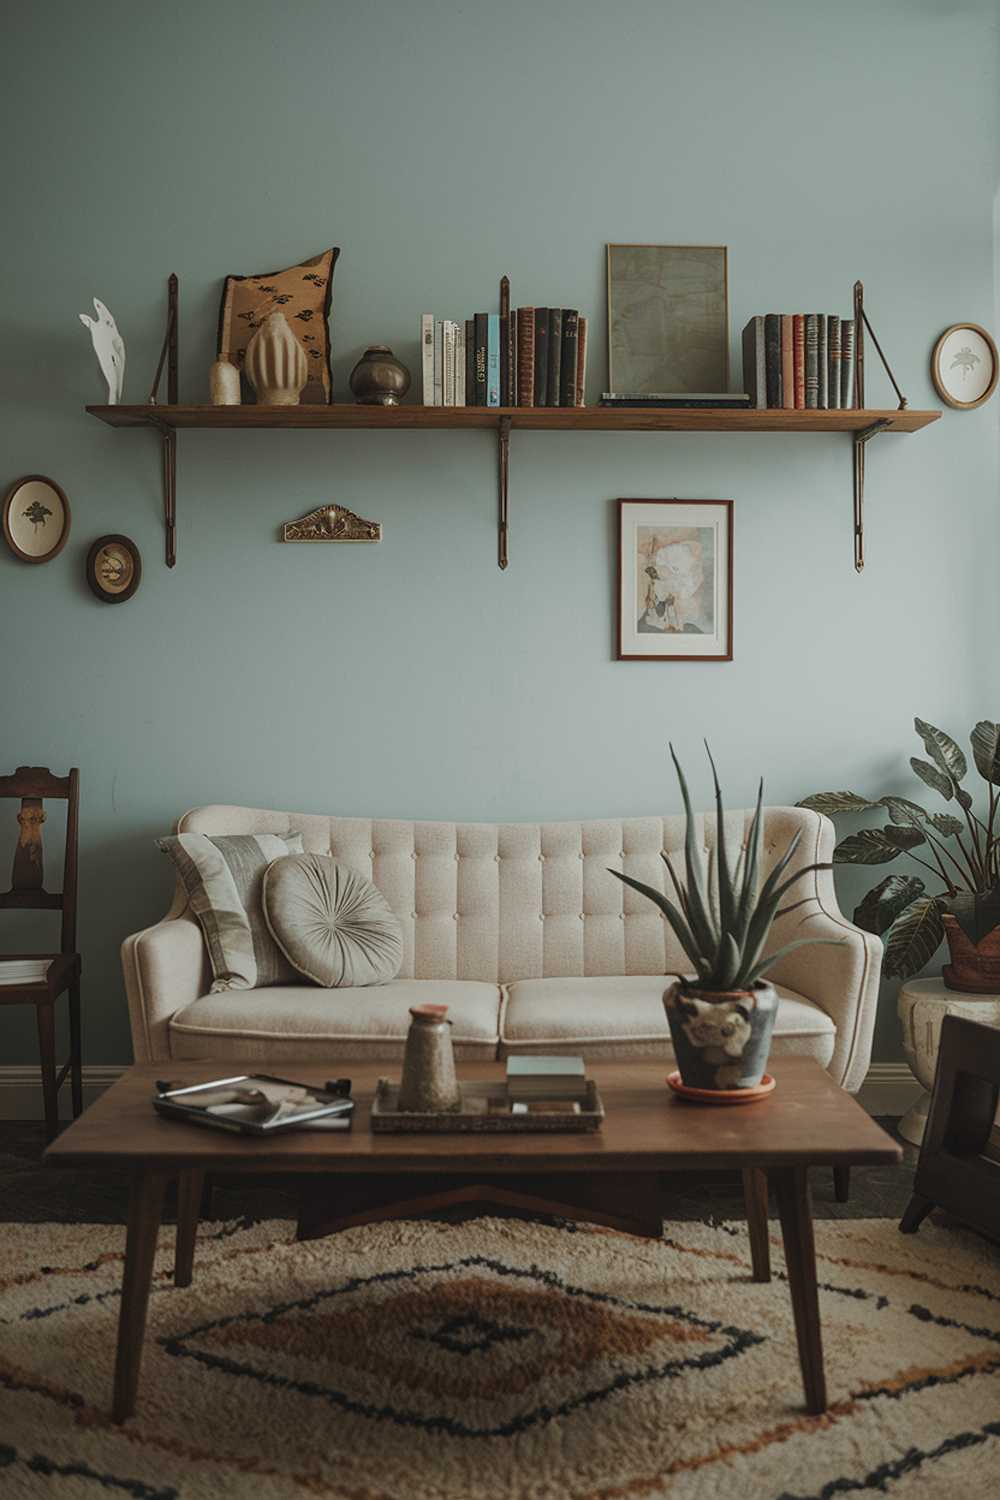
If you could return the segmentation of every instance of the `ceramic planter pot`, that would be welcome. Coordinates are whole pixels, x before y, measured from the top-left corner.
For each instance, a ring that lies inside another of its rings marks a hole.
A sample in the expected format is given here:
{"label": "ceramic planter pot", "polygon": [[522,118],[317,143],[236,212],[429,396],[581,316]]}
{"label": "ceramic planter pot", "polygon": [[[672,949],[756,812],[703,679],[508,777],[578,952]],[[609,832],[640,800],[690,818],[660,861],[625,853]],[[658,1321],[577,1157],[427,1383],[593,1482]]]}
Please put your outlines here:
{"label": "ceramic planter pot", "polygon": [[956,991],[981,994],[1000,994],[1000,927],[996,928],[977,945],[972,943],[955,917],[949,913],[944,913],[942,918],[952,962],[944,967],[942,976],[947,987]]}
{"label": "ceramic planter pot", "polygon": [[771,984],[761,981],[749,990],[722,992],[705,991],[677,980],[668,987],[662,997],[682,1082],[689,1087],[711,1090],[726,1090],[757,1087],[765,1072],[778,1003],[777,993]]}

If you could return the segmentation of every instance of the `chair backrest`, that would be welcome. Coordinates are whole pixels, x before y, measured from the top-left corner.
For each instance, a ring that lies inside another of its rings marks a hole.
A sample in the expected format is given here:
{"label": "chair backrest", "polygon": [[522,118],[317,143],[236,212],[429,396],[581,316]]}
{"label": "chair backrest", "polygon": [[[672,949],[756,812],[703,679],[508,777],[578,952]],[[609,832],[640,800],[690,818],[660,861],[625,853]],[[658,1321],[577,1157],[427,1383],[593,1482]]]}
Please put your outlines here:
{"label": "chair backrest", "polygon": [[[12,775],[0,776],[0,798],[19,799],[21,804],[17,817],[20,828],[14,855],[10,890],[0,893],[0,909],[53,909],[62,911],[61,952],[75,952],[76,943],[79,770],[73,767],[65,777],[54,776],[47,768],[20,766]],[[67,814],[63,883],[62,892],[49,892],[44,889],[43,826],[45,820],[44,799],[67,801]]]}

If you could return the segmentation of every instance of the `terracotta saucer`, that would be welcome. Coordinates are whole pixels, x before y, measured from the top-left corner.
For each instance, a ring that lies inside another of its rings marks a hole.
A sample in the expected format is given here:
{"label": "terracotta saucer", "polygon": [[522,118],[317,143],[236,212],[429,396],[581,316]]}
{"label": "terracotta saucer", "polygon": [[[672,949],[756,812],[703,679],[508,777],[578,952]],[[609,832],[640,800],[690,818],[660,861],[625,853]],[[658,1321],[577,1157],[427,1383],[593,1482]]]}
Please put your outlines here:
{"label": "terracotta saucer", "polygon": [[767,1097],[775,1089],[776,1081],[773,1076],[765,1073],[758,1085],[752,1088],[744,1088],[724,1090],[715,1090],[690,1087],[683,1084],[679,1070],[667,1075],[666,1081],[671,1090],[681,1098],[701,1103],[716,1105],[740,1105],[752,1103]]}

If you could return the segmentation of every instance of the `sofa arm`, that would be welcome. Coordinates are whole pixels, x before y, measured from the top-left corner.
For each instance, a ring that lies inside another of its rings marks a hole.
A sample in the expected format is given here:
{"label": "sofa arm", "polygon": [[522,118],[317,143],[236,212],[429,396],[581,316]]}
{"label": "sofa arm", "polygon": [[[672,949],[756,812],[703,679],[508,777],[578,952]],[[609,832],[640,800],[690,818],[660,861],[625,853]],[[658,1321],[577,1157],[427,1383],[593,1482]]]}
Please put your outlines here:
{"label": "sofa arm", "polygon": [[170,917],[125,939],[121,952],[128,1001],[134,1053],[137,1062],[156,1062],[168,1060],[170,1056],[168,1027],[171,1016],[184,1005],[208,992],[210,981],[206,951],[201,931],[196,922],[187,916]]}
{"label": "sofa arm", "polygon": [[[819,870],[804,876],[785,897],[785,904],[806,903],[776,920],[768,946],[771,951],[800,938],[816,939],[832,946],[811,943],[783,957],[765,976],[816,1002],[833,1020],[837,1029],[836,1043],[828,1070],[840,1085],[853,1093],[860,1089],[868,1071],[878,999],[883,944],[878,937],[855,926],[842,914],[837,900],[832,870]],[[815,863],[831,862],[836,833],[829,818],[796,808],[796,826],[802,838],[790,871]]]}

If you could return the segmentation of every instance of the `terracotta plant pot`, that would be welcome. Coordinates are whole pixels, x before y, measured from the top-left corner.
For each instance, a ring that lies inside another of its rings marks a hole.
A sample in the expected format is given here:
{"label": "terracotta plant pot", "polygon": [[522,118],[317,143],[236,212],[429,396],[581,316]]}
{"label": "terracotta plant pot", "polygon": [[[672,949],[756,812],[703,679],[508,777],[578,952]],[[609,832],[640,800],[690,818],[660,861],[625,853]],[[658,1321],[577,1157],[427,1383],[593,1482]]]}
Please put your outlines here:
{"label": "terracotta plant pot", "polygon": [[750,990],[723,992],[704,991],[691,984],[676,981],[667,988],[662,997],[682,1081],[687,1087],[716,1090],[756,1087],[764,1077],[779,999],[773,986],[761,980]]}
{"label": "terracotta plant pot", "polygon": [[942,918],[952,962],[944,967],[942,976],[946,986],[955,991],[980,994],[1000,994],[1000,927],[995,928],[977,945],[972,943],[955,917],[949,913],[944,913]]}

